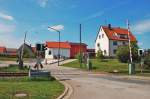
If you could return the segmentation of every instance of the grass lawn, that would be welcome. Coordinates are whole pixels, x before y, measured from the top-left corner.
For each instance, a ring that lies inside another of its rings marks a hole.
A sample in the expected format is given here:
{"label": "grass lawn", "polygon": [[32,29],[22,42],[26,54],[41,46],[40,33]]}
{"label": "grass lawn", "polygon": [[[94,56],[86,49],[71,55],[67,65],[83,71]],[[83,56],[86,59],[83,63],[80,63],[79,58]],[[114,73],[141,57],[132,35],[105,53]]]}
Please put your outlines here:
{"label": "grass lawn", "polygon": [[10,65],[9,67],[0,67],[0,72],[28,72],[28,68],[26,67],[22,70],[19,69],[18,66],[14,65]]}
{"label": "grass lawn", "polygon": [[[0,77],[0,99],[56,99],[64,90],[64,86],[60,83],[54,79],[49,80],[49,78],[41,77],[43,78],[33,78],[31,79],[27,77]],[[26,68],[22,70],[19,70],[17,66],[11,66],[7,67],[2,67],[0,68],[0,72],[28,72],[28,69]],[[16,97],[15,95],[20,93],[21,94],[25,94],[28,96],[22,97]]]}
{"label": "grass lawn", "polygon": [[[99,61],[96,59],[91,59],[92,64],[93,68],[93,71],[98,72],[107,72],[111,73],[115,70],[119,70],[117,71],[121,74],[128,74],[128,63],[122,63],[120,62],[116,59],[111,59],[103,61]],[[148,70],[149,69],[144,69],[143,72],[145,73],[141,74],[140,72],[140,68],[138,64],[136,64],[136,72],[137,74],[135,75],[146,76],[150,76],[150,69]],[[77,60],[72,62],[62,65],[66,67],[80,68],[80,65],[78,61]],[[81,69],[86,69],[86,67],[83,63]]]}
{"label": "grass lawn", "polygon": [[[4,79],[0,79],[0,99],[54,99],[60,95],[64,90],[64,86],[57,81],[55,80],[52,81],[44,79],[43,81],[43,79],[37,80],[33,80],[32,78],[32,80],[28,78],[10,78],[12,79],[8,78],[6,79],[2,78]],[[17,93],[22,93],[27,94],[27,96],[19,98],[14,95]]]}
{"label": "grass lawn", "polygon": [[[0,61],[17,61],[18,58],[14,57],[4,57],[0,56]],[[32,60],[36,58],[25,58],[24,57],[24,61],[30,61],[32,59]]]}
{"label": "grass lawn", "polygon": [[17,59],[18,58],[12,57],[1,57],[0,55],[0,61],[16,61]]}

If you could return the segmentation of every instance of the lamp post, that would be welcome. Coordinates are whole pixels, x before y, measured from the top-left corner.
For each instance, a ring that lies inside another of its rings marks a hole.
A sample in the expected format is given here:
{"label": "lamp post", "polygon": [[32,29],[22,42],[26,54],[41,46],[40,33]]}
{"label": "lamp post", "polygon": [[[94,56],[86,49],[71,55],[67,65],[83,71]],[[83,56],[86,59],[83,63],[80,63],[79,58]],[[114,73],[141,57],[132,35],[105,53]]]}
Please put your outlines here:
{"label": "lamp post", "polygon": [[47,27],[49,28],[57,32],[58,32],[59,36],[59,42],[58,55],[58,59],[57,57],[58,61],[58,66],[59,66],[60,54],[60,31],[51,27]]}

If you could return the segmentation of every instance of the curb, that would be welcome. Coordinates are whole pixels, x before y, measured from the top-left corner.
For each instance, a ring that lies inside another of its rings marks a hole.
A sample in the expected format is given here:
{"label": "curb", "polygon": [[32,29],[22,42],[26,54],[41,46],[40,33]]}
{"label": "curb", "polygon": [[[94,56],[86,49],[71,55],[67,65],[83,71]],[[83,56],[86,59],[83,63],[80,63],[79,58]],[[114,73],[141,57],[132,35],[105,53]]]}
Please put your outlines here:
{"label": "curb", "polygon": [[124,78],[132,79],[143,80],[150,80],[150,77],[146,77],[136,76],[125,76]]}
{"label": "curb", "polygon": [[70,85],[64,81],[60,81],[59,78],[55,77],[59,82],[65,86],[65,90],[64,91],[61,95],[56,98],[57,99],[69,99],[73,92],[73,88],[70,86],[72,85]]}

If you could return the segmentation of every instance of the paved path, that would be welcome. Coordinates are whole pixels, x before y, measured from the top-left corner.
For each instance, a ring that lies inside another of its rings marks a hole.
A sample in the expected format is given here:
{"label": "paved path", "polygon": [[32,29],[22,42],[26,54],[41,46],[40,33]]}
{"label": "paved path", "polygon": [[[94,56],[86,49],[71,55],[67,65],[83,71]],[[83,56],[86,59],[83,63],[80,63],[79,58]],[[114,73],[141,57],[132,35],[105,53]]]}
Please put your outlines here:
{"label": "paved path", "polygon": [[45,69],[47,69],[51,70],[52,74],[61,80],[63,80],[70,84],[73,88],[73,93],[70,98],[71,99],[150,99],[150,81],[144,80],[132,80],[123,78],[119,76],[110,75],[106,74],[95,74],[91,72],[82,71],[78,69],[69,68],[57,66],[57,64],[55,64],[51,65],[45,66]]}

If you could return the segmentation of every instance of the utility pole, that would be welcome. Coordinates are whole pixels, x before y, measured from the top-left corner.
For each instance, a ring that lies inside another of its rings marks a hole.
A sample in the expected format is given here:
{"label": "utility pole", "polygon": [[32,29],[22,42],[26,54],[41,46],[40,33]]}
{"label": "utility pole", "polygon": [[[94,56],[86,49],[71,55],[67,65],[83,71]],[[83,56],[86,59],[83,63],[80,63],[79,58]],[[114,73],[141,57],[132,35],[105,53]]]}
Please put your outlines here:
{"label": "utility pole", "polygon": [[82,39],[81,35],[82,37],[81,33],[82,33],[81,27],[82,28],[80,23],[80,67],[82,67],[82,48],[81,47]]}
{"label": "utility pole", "polygon": [[21,51],[19,54],[20,54],[19,57],[19,66],[21,70],[23,67],[23,60],[24,48],[26,38],[27,32],[26,30],[24,37],[24,39]]}

